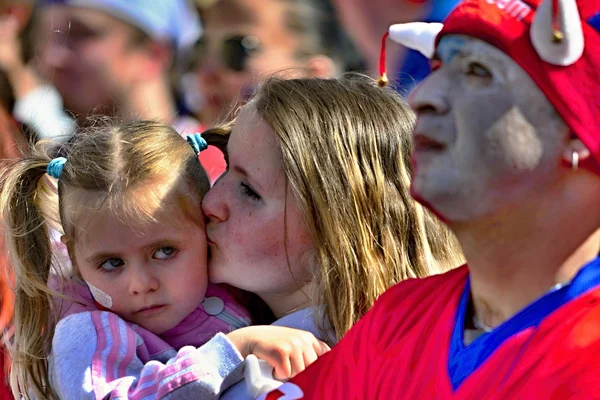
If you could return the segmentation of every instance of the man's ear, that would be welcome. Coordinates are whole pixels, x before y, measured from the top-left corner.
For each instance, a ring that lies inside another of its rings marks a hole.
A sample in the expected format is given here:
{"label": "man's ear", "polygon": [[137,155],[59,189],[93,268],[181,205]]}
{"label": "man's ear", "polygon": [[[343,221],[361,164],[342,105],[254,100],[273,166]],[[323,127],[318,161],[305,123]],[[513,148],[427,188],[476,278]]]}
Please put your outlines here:
{"label": "man's ear", "polygon": [[567,143],[563,152],[563,160],[567,163],[573,166],[574,170],[577,168],[578,164],[590,157],[591,153],[580,139],[574,137],[569,139]]}
{"label": "man's ear", "polygon": [[331,58],[327,56],[323,55],[317,55],[310,58],[306,65],[305,69],[307,77],[314,78],[329,78],[333,77],[336,73],[336,69],[335,64]]}

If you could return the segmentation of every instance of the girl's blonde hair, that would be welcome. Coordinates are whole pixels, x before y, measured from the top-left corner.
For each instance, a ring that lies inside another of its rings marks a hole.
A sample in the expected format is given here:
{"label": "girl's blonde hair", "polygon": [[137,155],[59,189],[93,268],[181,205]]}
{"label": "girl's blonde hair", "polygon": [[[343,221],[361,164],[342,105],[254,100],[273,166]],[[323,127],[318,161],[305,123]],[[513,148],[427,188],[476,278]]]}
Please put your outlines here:
{"label": "girl's blonde hair", "polygon": [[[57,398],[48,379],[48,358],[56,322],[55,293],[48,288],[47,283],[54,260],[48,225],[49,219],[58,220],[70,250],[78,235],[85,230],[83,221],[90,222],[102,209],[133,222],[150,218],[159,218],[168,210],[182,206],[199,207],[202,198],[209,188],[209,181],[193,150],[173,128],[162,123],[146,121],[131,122],[118,125],[104,121],[76,134],[72,141],[58,152],[67,159],[57,183],[58,191],[58,202],[52,202],[53,182],[46,173],[53,149],[43,143],[36,146],[31,155],[15,163],[3,173],[1,181],[0,208],[4,222],[6,243],[15,278],[15,298],[13,360],[11,383],[15,397]],[[150,184],[150,190],[142,190]],[[73,260],[75,272],[77,263]]]}
{"label": "girl's blonde hair", "polygon": [[[0,357],[3,368],[0,372],[0,376],[4,377],[8,377],[10,369],[10,358],[5,346],[10,340],[12,328],[12,321],[14,310],[14,296],[11,289],[12,275],[4,250],[4,244],[2,238],[0,238],[0,250],[3,252],[0,255]],[[27,147],[25,138],[20,130],[4,107],[0,105],[0,148],[0,169],[6,168],[9,163],[18,159],[24,156],[24,151]],[[0,383],[0,396],[8,387],[8,383],[3,379]],[[0,223],[0,233],[3,227]]]}
{"label": "girl's blonde hair", "polygon": [[322,331],[327,332],[328,323],[339,339],[372,307],[378,296],[391,286],[403,280],[442,272],[460,264],[462,256],[454,236],[432,215],[412,198],[409,191],[411,177],[410,158],[415,115],[402,97],[390,89],[381,89],[372,79],[353,73],[339,79],[270,79],[260,89],[250,104],[274,131],[281,149],[284,170],[311,233],[315,251],[314,257],[316,292],[312,298],[316,305],[324,305],[324,314],[319,322]]}

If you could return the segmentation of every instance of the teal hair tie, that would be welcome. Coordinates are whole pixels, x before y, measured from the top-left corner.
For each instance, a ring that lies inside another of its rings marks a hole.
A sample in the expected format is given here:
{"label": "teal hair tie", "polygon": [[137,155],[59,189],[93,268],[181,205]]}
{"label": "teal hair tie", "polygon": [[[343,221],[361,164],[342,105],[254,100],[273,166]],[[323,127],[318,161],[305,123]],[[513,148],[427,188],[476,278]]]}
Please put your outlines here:
{"label": "teal hair tie", "polygon": [[67,159],[63,157],[57,157],[50,161],[47,167],[47,174],[56,179],[59,179],[63,169],[65,163],[66,163]]}
{"label": "teal hair tie", "polygon": [[206,141],[201,135],[200,133],[196,133],[188,135],[187,135],[186,139],[187,141],[191,146],[196,154],[197,155],[208,147],[208,143]]}

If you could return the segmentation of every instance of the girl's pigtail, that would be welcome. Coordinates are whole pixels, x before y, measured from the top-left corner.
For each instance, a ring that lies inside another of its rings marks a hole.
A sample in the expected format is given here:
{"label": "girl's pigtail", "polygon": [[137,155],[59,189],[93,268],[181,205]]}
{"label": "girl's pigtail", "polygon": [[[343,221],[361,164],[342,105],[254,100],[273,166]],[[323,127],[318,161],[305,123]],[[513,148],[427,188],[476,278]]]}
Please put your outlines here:
{"label": "girl's pigtail", "polygon": [[51,302],[51,291],[47,285],[52,263],[52,248],[44,211],[45,206],[40,199],[49,198],[43,193],[48,190],[50,179],[46,174],[50,159],[42,150],[37,154],[16,162],[3,173],[1,178],[0,209],[2,214],[6,248],[8,252],[10,265],[14,273],[15,289],[14,337],[10,347],[12,359],[11,384],[14,396],[28,398],[32,395],[37,398],[57,398],[48,382],[48,367],[47,360],[54,331]]}

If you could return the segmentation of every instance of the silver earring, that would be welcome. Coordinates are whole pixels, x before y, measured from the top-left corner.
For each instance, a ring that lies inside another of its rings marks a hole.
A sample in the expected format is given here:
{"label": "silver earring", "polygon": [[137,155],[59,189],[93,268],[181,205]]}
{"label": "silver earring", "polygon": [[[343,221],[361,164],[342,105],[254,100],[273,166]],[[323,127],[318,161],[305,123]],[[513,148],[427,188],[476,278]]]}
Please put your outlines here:
{"label": "silver earring", "polygon": [[573,151],[572,156],[572,167],[573,171],[577,171],[579,162],[579,154],[575,151]]}

